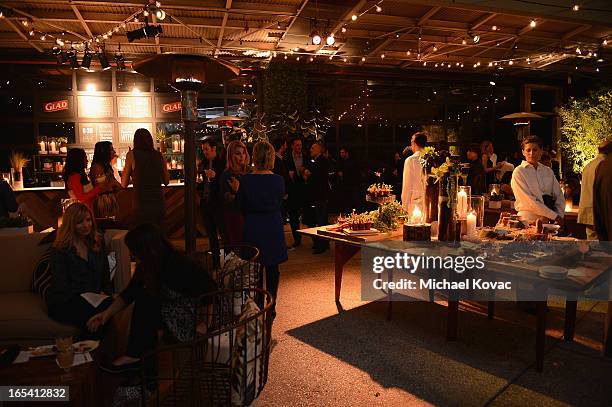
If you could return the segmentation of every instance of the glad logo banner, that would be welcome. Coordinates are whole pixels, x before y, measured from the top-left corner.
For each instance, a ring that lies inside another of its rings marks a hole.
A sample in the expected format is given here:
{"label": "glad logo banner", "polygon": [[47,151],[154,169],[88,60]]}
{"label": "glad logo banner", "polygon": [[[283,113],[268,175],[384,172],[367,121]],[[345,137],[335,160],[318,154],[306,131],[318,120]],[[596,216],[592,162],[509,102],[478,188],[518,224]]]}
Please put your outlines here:
{"label": "glad logo banner", "polygon": [[47,112],[55,112],[69,109],[69,103],[67,99],[63,99],[65,100],[60,100],[56,101],[48,102],[44,104],[44,111]]}
{"label": "glad logo banner", "polygon": [[164,113],[170,113],[180,111],[182,107],[182,105],[180,101],[175,102],[162,104],[161,109]]}

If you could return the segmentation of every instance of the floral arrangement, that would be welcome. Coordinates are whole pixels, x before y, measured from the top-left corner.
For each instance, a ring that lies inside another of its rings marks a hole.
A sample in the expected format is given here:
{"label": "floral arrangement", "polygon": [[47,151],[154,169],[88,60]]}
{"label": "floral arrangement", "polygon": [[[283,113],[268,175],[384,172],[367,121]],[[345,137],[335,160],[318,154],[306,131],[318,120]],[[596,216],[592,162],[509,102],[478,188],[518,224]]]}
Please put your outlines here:
{"label": "floral arrangement", "polygon": [[391,195],[392,187],[393,186],[386,184],[382,183],[380,184],[374,184],[370,185],[367,189],[367,193],[372,197],[387,197]]}
{"label": "floral arrangement", "polygon": [[399,202],[395,201],[391,201],[381,205],[378,211],[374,211],[369,214],[374,218],[373,226],[380,231],[385,232],[396,230],[400,226],[399,221],[400,217],[405,215],[405,210]]}
{"label": "floral arrangement", "polygon": [[29,161],[22,152],[17,152],[13,151],[10,156],[10,160],[11,166],[15,171],[20,172],[24,166],[25,167],[28,163]]}
{"label": "floral arrangement", "polygon": [[353,214],[348,218],[347,222],[349,230],[367,230],[371,229],[374,222],[373,216],[369,213],[364,213],[360,214]]}

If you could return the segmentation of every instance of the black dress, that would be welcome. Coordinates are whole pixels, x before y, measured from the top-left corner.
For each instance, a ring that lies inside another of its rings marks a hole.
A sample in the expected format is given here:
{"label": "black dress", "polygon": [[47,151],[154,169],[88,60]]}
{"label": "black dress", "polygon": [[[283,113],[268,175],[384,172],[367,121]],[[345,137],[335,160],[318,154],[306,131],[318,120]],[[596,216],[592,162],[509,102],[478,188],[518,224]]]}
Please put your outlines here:
{"label": "black dress", "polygon": [[136,224],[148,222],[161,226],[165,213],[165,204],[162,189],[162,184],[164,180],[163,165],[161,154],[157,151],[134,150],[134,172],[133,176],[134,184],[134,211]]}

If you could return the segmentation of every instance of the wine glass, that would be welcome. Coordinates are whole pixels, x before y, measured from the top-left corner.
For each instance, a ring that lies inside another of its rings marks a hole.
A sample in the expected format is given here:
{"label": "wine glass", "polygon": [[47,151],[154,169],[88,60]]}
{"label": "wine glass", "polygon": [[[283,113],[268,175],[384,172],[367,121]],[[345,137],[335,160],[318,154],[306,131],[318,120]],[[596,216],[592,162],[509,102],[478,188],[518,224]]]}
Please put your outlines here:
{"label": "wine glass", "polygon": [[590,248],[589,242],[588,241],[578,240],[577,243],[578,249],[581,254],[581,260],[582,262],[585,258],[585,255],[589,252]]}
{"label": "wine glass", "polygon": [[73,363],[74,358],[73,339],[71,335],[67,337],[60,337],[56,338],[57,356],[57,362],[60,367],[64,370],[65,374],[61,376],[62,381],[67,381],[73,379],[70,373],[70,369]]}

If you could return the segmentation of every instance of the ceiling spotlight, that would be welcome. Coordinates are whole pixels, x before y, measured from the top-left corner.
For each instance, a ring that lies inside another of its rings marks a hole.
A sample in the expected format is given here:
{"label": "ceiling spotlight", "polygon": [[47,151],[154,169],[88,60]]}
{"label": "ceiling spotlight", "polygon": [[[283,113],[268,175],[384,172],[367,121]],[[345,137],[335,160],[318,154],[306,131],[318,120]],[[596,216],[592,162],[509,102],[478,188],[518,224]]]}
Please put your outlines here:
{"label": "ceiling spotlight", "polygon": [[70,61],[71,68],[74,69],[78,69],[79,67],[78,59],[77,58],[76,51],[72,50],[68,50],[66,54],[67,59]]}
{"label": "ceiling spotlight", "polygon": [[380,5],[376,5],[376,12],[380,13],[381,11],[382,13],[382,7]]}
{"label": "ceiling spotlight", "polygon": [[124,57],[120,52],[117,52],[115,55],[116,69],[120,71],[124,70],[126,69]]}
{"label": "ceiling spotlight", "polygon": [[531,28],[535,28],[536,26],[536,22],[535,20],[531,20],[530,25]]}
{"label": "ceiling spotlight", "polygon": [[330,33],[326,38],[326,43],[329,47],[330,46],[334,45],[335,41],[335,38],[333,33]]}
{"label": "ceiling spotlight", "polygon": [[160,9],[159,8],[156,12],[156,18],[159,20],[164,20],[166,18],[166,14],[164,10]]}
{"label": "ceiling spotlight", "polygon": [[54,46],[52,50],[52,54],[56,57],[58,64],[62,64],[67,61],[66,53],[59,47],[55,46]]}
{"label": "ceiling spotlight", "polygon": [[480,37],[479,35],[472,32],[468,32],[468,35],[472,38],[473,42],[474,43],[478,43],[480,41]]}
{"label": "ceiling spotlight", "polygon": [[105,71],[111,68],[111,66],[105,53],[103,52],[99,52],[98,54],[98,58],[100,62],[103,71],[104,70]]}
{"label": "ceiling spotlight", "polygon": [[574,4],[572,8],[573,11],[575,12],[579,11],[579,6],[578,4]]}
{"label": "ceiling spotlight", "polygon": [[341,29],[342,34],[343,33],[346,33],[347,31],[346,25],[345,27],[344,25]]}
{"label": "ceiling spotlight", "polygon": [[409,50],[407,50],[406,53],[407,56],[410,56],[411,55],[411,51]]}
{"label": "ceiling spotlight", "polygon": [[145,26],[136,30],[125,32],[129,42],[131,42],[145,38],[153,38],[158,36],[163,33],[162,27],[159,25],[145,25]]}
{"label": "ceiling spotlight", "polygon": [[358,18],[359,17],[355,14],[354,13],[351,17],[352,22],[353,21],[356,21]]}
{"label": "ceiling spotlight", "polygon": [[320,45],[322,40],[321,36],[315,31],[314,30],[311,34],[311,40],[313,45]]}
{"label": "ceiling spotlight", "polygon": [[81,68],[86,70],[89,71],[90,71],[90,67],[92,59],[93,59],[93,55],[86,50],[83,57],[81,64]]}

